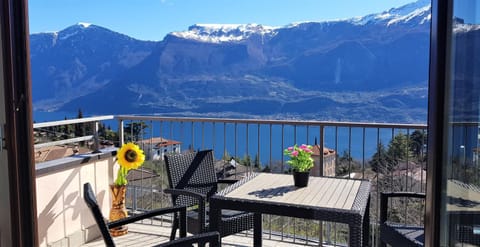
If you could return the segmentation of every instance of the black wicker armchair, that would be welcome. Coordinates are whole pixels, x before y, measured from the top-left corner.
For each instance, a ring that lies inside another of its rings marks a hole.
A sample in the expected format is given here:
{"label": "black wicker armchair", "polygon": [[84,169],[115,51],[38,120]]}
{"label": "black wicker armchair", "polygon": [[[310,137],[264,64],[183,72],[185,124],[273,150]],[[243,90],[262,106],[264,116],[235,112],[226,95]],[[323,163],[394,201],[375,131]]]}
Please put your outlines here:
{"label": "black wicker armchair", "polygon": [[408,225],[396,223],[391,222],[387,221],[388,207],[388,202],[389,198],[395,197],[416,198],[425,199],[425,193],[401,192],[391,192],[389,193],[381,193],[380,202],[380,234],[381,246],[384,247],[388,244],[394,247],[396,246],[401,247],[413,247],[424,246],[424,227],[417,225]]}
{"label": "black wicker armchair", "polygon": [[[170,189],[165,189],[165,193],[171,194],[173,204],[185,206],[192,209],[187,211],[187,227],[189,233],[196,234],[205,232],[209,229],[208,214],[209,210],[208,206],[209,198],[217,192],[218,187],[218,183],[233,183],[237,181],[231,180],[218,180],[214,169],[213,154],[211,150],[206,150],[202,151],[182,154],[169,154],[165,155],[165,160]],[[227,210],[222,210],[222,219],[220,225],[220,237],[226,236],[246,230],[252,229],[254,225],[254,214],[239,211]],[[178,227],[178,218],[175,218],[172,230],[171,239],[175,238],[176,230]]]}
{"label": "black wicker armchair", "polygon": [[179,213],[180,235],[181,238],[165,243],[160,244],[155,246],[167,247],[165,246],[192,246],[193,242],[202,246],[208,243],[212,246],[219,246],[220,241],[218,232],[210,232],[193,236],[186,237],[186,206],[177,206],[153,210],[149,212],[112,222],[106,222],[102,214],[93,191],[89,183],[84,183],[84,200],[90,209],[99,228],[106,246],[113,247],[115,244],[110,234],[109,229],[156,216],[171,213]]}

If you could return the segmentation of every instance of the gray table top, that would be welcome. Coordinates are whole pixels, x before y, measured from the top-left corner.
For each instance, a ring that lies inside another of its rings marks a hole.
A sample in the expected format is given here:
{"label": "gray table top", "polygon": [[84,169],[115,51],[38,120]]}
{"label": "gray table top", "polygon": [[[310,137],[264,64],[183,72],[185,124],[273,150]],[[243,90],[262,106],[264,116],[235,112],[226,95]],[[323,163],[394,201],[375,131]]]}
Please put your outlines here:
{"label": "gray table top", "polygon": [[362,183],[370,183],[365,180],[346,179],[325,177],[311,177],[308,186],[303,188],[298,188],[293,185],[293,179],[292,175],[282,174],[259,173],[241,185],[223,195],[225,198],[234,199],[257,201],[279,204],[293,204],[301,206],[349,210],[354,209],[354,203],[361,189]]}

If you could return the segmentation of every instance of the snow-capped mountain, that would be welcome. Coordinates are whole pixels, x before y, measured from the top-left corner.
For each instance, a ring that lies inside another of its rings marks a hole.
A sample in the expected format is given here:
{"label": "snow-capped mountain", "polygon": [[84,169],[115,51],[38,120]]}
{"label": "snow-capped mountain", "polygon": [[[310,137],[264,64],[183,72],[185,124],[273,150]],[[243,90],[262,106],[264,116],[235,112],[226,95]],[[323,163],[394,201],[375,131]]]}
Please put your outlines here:
{"label": "snow-capped mountain", "polygon": [[245,40],[253,36],[257,35],[262,36],[271,36],[275,35],[275,27],[268,26],[264,26],[259,24],[197,24],[189,27],[188,31],[178,32],[172,32],[171,35],[179,37],[186,39],[191,39],[206,42],[218,43],[221,42],[233,42]]}
{"label": "snow-capped mountain", "polygon": [[315,25],[342,22],[351,23],[357,25],[364,25],[368,24],[379,25],[386,25],[386,26],[403,23],[407,23],[412,26],[419,25],[429,22],[431,17],[430,10],[430,0],[420,0],[398,8],[393,8],[387,11],[370,15],[342,20],[337,20],[321,22],[299,22],[277,27],[270,26],[266,26],[259,24],[196,24],[189,27],[187,31],[173,32],[169,34],[177,37],[205,42],[219,43],[220,42],[236,42],[246,40],[253,36],[258,36],[270,38],[278,34],[278,31],[283,29],[295,29],[307,25]]}
{"label": "snow-capped mountain", "polygon": [[[429,1],[421,0],[414,3],[380,13],[357,18],[319,22],[301,22],[275,27],[258,24],[198,24],[190,26],[186,31],[169,33],[161,42],[140,41],[94,25],[79,24],[56,33],[33,34],[31,38],[33,86],[38,88],[34,91],[34,107],[51,110],[77,111],[80,107],[86,112],[102,114],[125,113],[166,113],[229,114],[235,116],[245,114],[337,120],[420,122],[426,120],[429,41]],[[121,110],[116,102],[123,102]],[[40,99],[51,101],[39,103]],[[48,92],[39,88],[49,88]]]}

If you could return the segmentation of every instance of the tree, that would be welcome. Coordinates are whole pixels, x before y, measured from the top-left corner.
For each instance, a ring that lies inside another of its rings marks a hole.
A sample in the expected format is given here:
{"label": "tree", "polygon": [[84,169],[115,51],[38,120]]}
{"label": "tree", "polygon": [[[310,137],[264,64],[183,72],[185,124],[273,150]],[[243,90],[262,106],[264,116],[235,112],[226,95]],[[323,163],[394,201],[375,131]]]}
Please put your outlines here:
{"label": "tree", "polygon": [[390,157],[397,163],[401,160],[405,160],[408,158],[406,157],[411,157],[411,153],[409,145],[409,136],[406,135],[402,133],[399,133],[392,139],[388,146],[388,150],[387,152],[389,156]]}
{"label": "tree", "polygon": [[[75,124],[74,128],[74,132],[76,137],[83,136],[85,135],[85,132],[84,123],[77,123],[79,124]],[[78,109],[77,118],[79,119],[83,118],[83,113],[81,109]]]}
{"label": "tree", "polygon": [[374,172],[380,173],[384,174],[390,171],[393,167],[391,163],[390,164],[391,161],[388,156],[388,154],[383,143],[379,142],[377,146],[377,152],[373,155],[371,161],[370,159],[369,164]]}
{"label": "tree", "polygon": [[348,174],[353,172],[360,166],[359,162],[353,159],[348,150],[344,150],[341,156],[337,155],[337,162],[335,172],[336,176],[340,176]]}
{"label": "tree", "polygon": [[410,136],[410,149],[413,154],[418,158],[420,159],[423,152],[422,151],[424,146],[427,142],[427,136],[424,131],[419,130],[415,130]]}
{"label": "tree", "polygon": [[245,166],[251,166],[252,164],[250,155],[245,155],[243,159],[240,161],[240,165],[241,164]]}
{"label": "tree", "polygon": [[124,128],[124,135],[126,140],[129,141],[133,141],[133,142],[137,141],[142,137],[145,135],[145,129],[147,129],[149,127],[145,122],[141,121],[139,122],[134,122],[126,124],[126,126]]}

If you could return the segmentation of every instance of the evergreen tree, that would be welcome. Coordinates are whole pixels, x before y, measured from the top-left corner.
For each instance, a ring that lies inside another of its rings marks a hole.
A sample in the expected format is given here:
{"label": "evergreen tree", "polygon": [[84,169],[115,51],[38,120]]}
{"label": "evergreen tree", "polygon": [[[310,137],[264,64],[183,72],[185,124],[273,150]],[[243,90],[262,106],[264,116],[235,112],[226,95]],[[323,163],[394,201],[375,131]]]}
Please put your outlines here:
{"label": "evergreen tree", "polygon": [[139,122],[134,122],[126,124],[126,126],[124,128],[124,135],[127,141],[131,141],[135,142],[141,139],[145,134],[145,129],[147,129],[149,127],[145,122],[141,121]]}
{"label": "evergreen tree", "polygon": [[240,161],[240,165],[241,164],[245,166],[251,166],[252,164],[250,155],[245,155],[245,157]]}
{"label": "evergreen tree", "polygon": [[415,130],[410,136],[410,149],[413,154],[418,158],[420,158],[424,144],[428,143],[427,142],[427,136],[424,131],[419,130]]}
{"label": "evergreen tree", "polygon": [[383,143],[379,142],[377,146],[377,150],[372,157],[372,158],[369,162],[369,164],[374,172],[385,174],[386,173],[392,169],[392,165],[389,163],[391,162],[388,156],[388,154]]}
{"label": "evergreen tree", "polygon": [[[74,132],[76,137],[84,136],[85,134],[85,132],[84,123],[79,123],[74,125]],[[77,118],[79,119],[83,118],[83,113],[81,109],[78,109]]]}
{"label": "evergreen tree", "polygon": [[407,157],[411,157],[411,153],[409,145],[409,136],[406,135],[402,133],[399,133],[393,138],[389,144],[387,153],[389,157],[393,160],[398,163],[398,161],[407,159]]}

